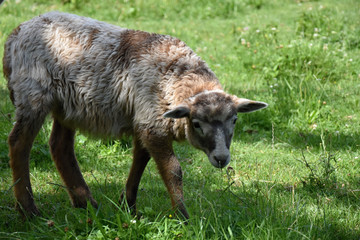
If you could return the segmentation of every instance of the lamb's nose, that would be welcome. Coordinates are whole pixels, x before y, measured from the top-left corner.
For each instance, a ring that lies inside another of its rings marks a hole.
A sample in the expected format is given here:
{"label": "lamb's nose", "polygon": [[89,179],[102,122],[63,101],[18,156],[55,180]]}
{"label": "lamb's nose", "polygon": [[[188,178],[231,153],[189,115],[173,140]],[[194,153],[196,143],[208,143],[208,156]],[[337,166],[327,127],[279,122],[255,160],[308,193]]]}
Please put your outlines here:
{"label": "lamb's nose", "polygon": [[228,163],[229,161],[229,157],[231,156],[227,155],[217,155],[219,156],[214,156],[215,161],[218,163],[218,167],[221,168],[225,167]]}

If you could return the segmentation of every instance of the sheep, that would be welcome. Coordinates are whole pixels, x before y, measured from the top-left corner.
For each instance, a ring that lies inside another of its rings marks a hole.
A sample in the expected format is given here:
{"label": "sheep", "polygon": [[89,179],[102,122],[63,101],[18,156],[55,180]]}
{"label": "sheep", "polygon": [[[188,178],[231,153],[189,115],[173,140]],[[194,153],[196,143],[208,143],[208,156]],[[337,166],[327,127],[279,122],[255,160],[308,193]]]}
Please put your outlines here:
{"label": "sheep", "polygon": [[86,208],[89,201],[94,208],[98,206],[89,189],[82,175],[74,153],[74,139],[76,130],[100,138],[119,137],[126,135],[133,135],[133,161],[122,197],[131,209],[136,212],[136,200],[139,183],[144,170],[151,157],[153,158],[170,196],[173,208],[187,220],[189,215],[185,207],[182,186],[182,170],[173,150],[172,142],[186,140],[192,145],[206,154],[211,164],[217,168],[224,168],[230,161],[230,145],[238,113],[252,112],[267,107],[266,103],[237,97],[224,92],[220,82],[204,61],[193,52],[185,43],[174,37],[123,28],[88,18],[60,12],[49,12],[21,24],[10,34],[5,45],[3,61],[3,71],[7,80],[11,99],[16,109],[15,114],[16,121],[8,139],[10,163],[13,179],[17,210],[25,216],[40,215],[39,211],[35,204],[29,176],[29,156],[34,139],[50,112],[54,121],[49,142],[51,155],[65,185],[74,207]]}

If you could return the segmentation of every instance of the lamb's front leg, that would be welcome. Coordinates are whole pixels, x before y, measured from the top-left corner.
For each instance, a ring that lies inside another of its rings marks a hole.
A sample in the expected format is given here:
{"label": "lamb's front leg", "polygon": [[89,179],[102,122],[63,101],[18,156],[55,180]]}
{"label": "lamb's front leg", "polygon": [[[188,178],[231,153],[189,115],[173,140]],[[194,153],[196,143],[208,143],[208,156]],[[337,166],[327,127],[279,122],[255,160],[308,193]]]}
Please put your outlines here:
{"label": "lamb's front leg", "polygon": [[165,184],[170,195],[173,207],[177,210],[182,214],[184,218],[188,219],[189,215],[186,209],[184,202],[182,182],[182,172],[181,167],[177,159],[173,153],[166,158],[158,158],[154,157],[158,168],[162,178]]}
{"label": "lamb's front leg", "polygon": [[188,219],[189,215],[186,209],[184,202],[182,182],[182,172],[181,167],[173,151],[172,145],[172,141],[170,139],[153,136],[152,135],[148,142],[147,140],[147,147],[151,155],[154,159],[156,163],[161,176],[166,186],[171,198],[172,204],[175,210],[178,210],[184,218]]}
{"label": "lamb's front leg", "polygon": [[132,165],[126,185],[126,189],[123,193],[121,197],[120,202],[121,203],[123,198],[126,197],[126,198],[128,205],[134,214],[136,214],[136,200],[137,196],[138,188],[142,175],[149,160],[150,160],[150,156],[148,152],[142,145],[138,137],[134,135],[133,142],[133,161]]}

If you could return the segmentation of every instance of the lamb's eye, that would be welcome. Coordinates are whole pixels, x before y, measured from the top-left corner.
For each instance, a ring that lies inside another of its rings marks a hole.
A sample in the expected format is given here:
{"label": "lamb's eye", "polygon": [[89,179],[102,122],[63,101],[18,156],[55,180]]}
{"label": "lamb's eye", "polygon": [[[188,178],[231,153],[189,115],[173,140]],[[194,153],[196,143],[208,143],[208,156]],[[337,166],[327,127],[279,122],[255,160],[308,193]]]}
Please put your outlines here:
{"label": "lamb's eye", "polygon": [[194,128],[196,131],[197,132],[202,135],[204,134],[203,130],[200,124],[201,123],[197,121],[193,121],[192,123]]}
{"label": "lamb's eye", "polygon": [[203,127],[204,127],[202,122],[198,120],[193,120],[192,123],[192,125],[194,129],[198,134],[203,135],[204,133]]}
{"label": "lamb's eye", "polygon": [[233,123],[234,125],[236,123],[237,119],[238,118],[234,118]]}
{"label": "lamb's eye", "polygon": [[193,124],[194,128],[198,128],[197,129],[201,128],[200,123],[198,122],[193,122]]}

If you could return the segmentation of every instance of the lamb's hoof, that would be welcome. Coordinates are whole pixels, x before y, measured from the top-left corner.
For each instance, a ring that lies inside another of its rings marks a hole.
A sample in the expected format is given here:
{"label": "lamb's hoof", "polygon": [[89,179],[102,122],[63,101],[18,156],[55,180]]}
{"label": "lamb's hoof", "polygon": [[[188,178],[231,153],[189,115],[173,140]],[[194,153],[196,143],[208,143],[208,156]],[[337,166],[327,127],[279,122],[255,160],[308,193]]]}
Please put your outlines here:
{"label": "lamb's hoof", "polygon": [[21,215],[23,219],[24,220],[33,218],[41,215],[40,211],[38,209],[35,204],[31,204],[27,206],[22,206],[21,204],[17,203],[15,207],[17,210]]}
{"label": "lamb's hoof", "polygon": [[123,210],[128,211],[129,211],[132,216],[137,216],[138,214],[136,210],[136,205],[134,204],[131,205],[133,206],[129,206],[128,202],[125,196],[125,191],[123,191],[118,202],[119,202],[119,204],[122,208]]}
{"label": "lamb's hoof", "polygon": [[89,199],[84,199],[80,200],[78,199],[74,200],[73,198],[73,206],[76,208],[81,208],[86,209],[88,205],[88,201],[96,210],[98,207],[98,205],[96,200],[95,200],[91,197],[87,198]]}

